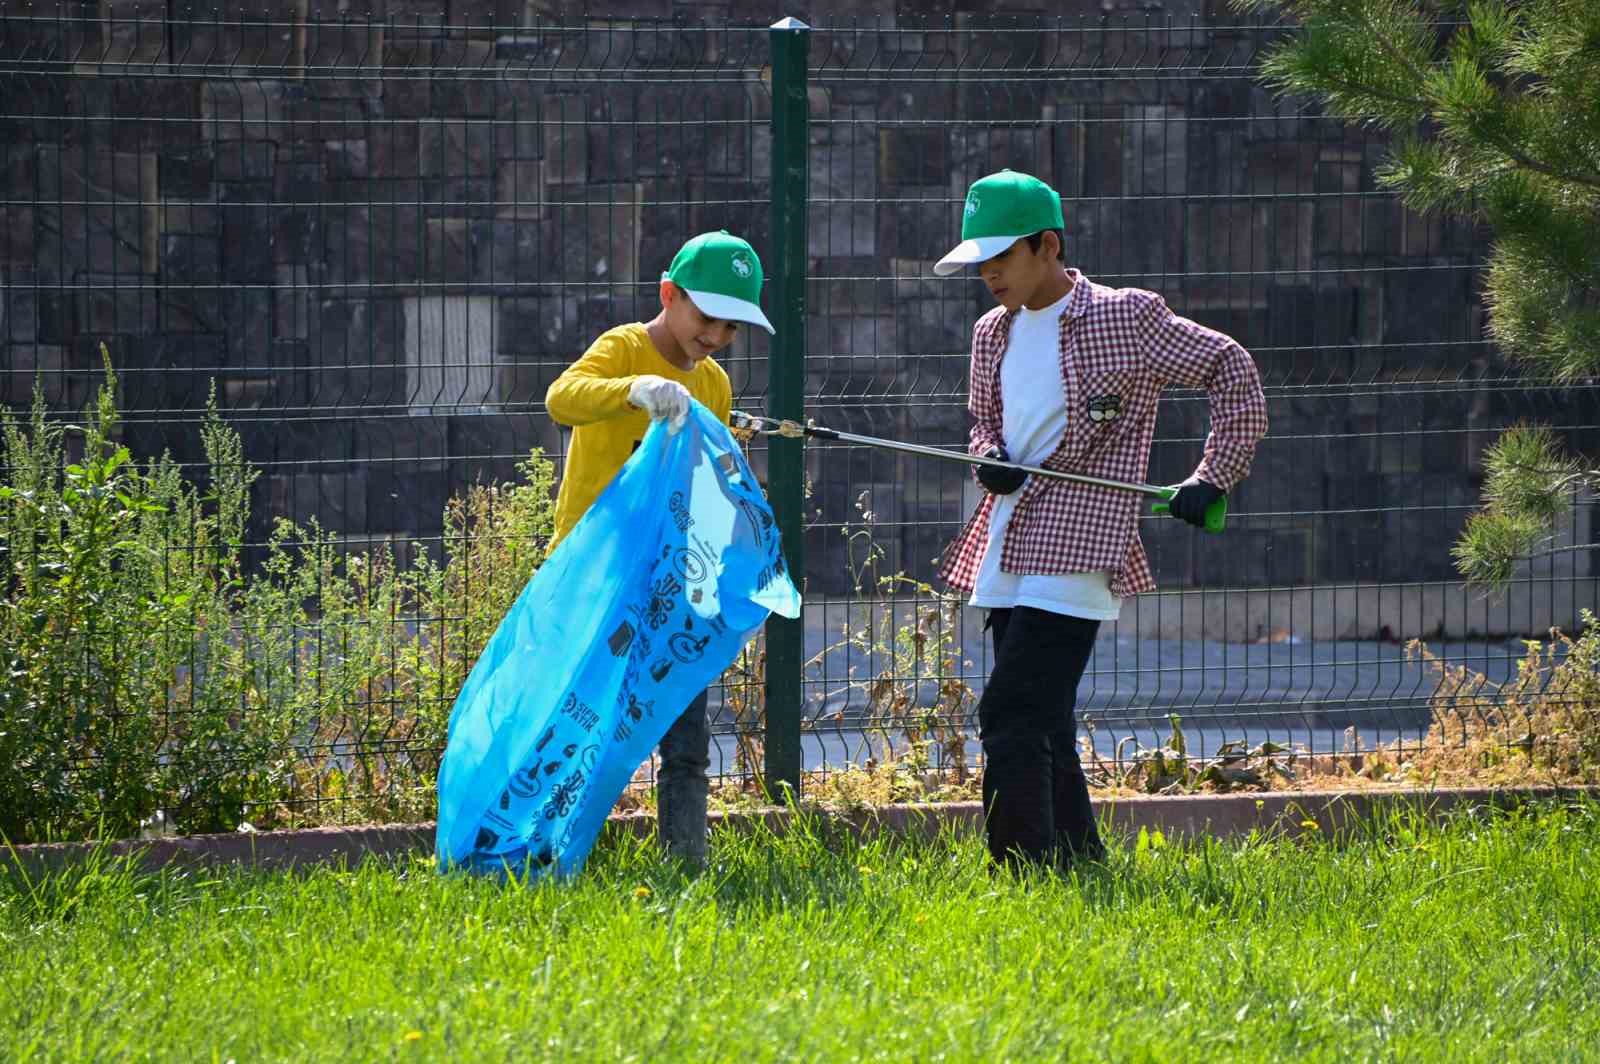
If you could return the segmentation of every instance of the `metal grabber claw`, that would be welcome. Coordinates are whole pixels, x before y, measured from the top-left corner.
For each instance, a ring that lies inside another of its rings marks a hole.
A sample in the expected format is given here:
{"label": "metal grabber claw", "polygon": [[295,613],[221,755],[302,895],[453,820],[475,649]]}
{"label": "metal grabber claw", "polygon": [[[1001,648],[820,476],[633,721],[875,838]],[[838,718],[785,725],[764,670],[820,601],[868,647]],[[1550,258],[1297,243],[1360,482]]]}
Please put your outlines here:
{"label": "metal grabber claw", "polygon": [[[967,453],[838,431],[819,426],[810,418],[804,424],[788,419],[778,419],[734,411],[730,414],[730,424],[736,432],[758,433],[796,439],[806,437],[856,444],[978,466],[987,466],[1018,471],[1031,475],[1133,492],[1158,499],[1151,512],[1159,514],[1170,513],[1170,501],[1177,493],[1177,487],[1152,485],[1120,481],[1010,462]],[[1224,495],[1206,509],[1203,530],[1218,534],[1224,530],[1228,506]]]}

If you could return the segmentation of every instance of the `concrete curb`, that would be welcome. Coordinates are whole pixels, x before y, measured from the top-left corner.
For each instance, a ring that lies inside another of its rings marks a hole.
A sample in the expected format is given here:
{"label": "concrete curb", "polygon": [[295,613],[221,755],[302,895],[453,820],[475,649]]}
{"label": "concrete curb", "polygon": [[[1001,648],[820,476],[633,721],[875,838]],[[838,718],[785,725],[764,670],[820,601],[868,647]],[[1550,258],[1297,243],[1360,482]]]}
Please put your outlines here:
{"label": "concrete curb", "polygon": [[[1276,792],[1213,795],[1112,797],[1095,801],[1096,811],[1114,835],[1135,835],[1142,828],[1171,838],[1204,835],[1226,838],[1246,836],[1254,831],[1292,836],[1313,833],[1336,839],[1397,808],[1414,807],[1432,821],[1463,812],[1510,808],[1533,801],[1587,798],[1600,801],[1600,787],[1543,787],[1506,789],[1483,788]],[[280,869],[342,863],[353,866],[369,856],[384,859],[432,853],[434,824],[333,827],[256,833],[199,835],[152,840],[35,844],[0,850],[0,865],[19,866],[30,875],[82,861],[101,845],[103,854],[118,857],[134,854],[144,867]],[[710,815],[712,829],[783,834],[799,818],[857,837],[880,833],[924,838],[976,832],[981,826],[980,802],[899,805],[836,810],[772,808]],[[640,837],[654,833],[655,821],[651,814],[613,814],[606,833]]]}

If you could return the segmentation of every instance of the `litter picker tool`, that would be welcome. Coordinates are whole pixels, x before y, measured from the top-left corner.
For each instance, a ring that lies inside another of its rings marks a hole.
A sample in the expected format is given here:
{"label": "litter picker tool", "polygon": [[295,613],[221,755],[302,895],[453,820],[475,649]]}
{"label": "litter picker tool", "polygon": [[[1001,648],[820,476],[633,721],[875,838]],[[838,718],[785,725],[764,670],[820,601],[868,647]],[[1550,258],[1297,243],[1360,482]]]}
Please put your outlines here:
{"label": "litter picker tool", "polygon": [[[977,466],[986,466],[1017,471],[1031,475],[1133,492],[1158,499],[1151,512],[1159,514],[1170,513],[1169,502],[1178,493],[1178,488],[1121,481],[1042,468],[934,447],[896,441],[824,428],[809,420],[803,424],[789,419],[776,419],[734,411],[729,419],[734,430],[798,439],[806,437],[855,444]],[[1224,495],[1207,508],[1204,517],[1204,531],[1219,534],[1224,529],[1227,511],[1227,499]]]}

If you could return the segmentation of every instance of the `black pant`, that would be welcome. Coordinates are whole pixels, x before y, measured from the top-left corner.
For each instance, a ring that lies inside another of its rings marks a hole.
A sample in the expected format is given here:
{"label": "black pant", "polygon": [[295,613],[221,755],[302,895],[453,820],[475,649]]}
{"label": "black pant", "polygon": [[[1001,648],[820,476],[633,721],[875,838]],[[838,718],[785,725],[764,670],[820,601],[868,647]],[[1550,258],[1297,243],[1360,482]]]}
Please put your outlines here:
{"label": "black pant", "polygon": [[1028,607],[990,610],[989,626],[993,634],[996,661],[978,706],[981,740],[984,753],[983,794],[989,850],[996,862],[1027,861],[1064,864],[1079,856],[1097,858],[1104,854],[1092,812],[1087,785],[1076,748],[1075,698],[1077,685],[1088,663],[1100,622]]}
{"label": "black pant", "polygon": [[707,824],[710,729],[707,713],[708,692],[701,691],[665,734],[659,743],[660,765],[657,780],[658,835],[669,855],[695,863],[704,863],[707,852]]}

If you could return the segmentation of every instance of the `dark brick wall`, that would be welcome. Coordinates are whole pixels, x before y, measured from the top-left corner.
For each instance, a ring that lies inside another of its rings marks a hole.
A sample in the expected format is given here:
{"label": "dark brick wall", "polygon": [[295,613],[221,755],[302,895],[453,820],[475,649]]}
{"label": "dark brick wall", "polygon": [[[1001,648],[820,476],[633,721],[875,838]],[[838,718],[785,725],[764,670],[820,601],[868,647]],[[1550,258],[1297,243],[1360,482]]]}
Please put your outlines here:
{"label": "dark brick wall", "polygon": [[[272,515],[310,518],[352,536],[436,537],[445,498],[476,478],[505,475],[530,446],[562,447],[541,405],[545,386],[603,328],[654,313],[654,278],[687,235],[725,226],[769,251],[768,16],[791,14],[813,23],[808,383],[816,418],[838,427],[959,447],[965,433],[965,348],[984,293],[971,279],[935,280],[928,267],[956,238],[959,199],[970,180],[1006,165],[1052,180],[1067,201],[1069,259],[1102,282],[1159,288],[1177,310],[1232,333],[1254,351],[1272,390],[1273,433],[1236,505],[1259,514],[1216,542],[1152,521],[1146,536],[1164,584],[1264,584],[1448,578],[1447,544],[1476,497],[1478,452],[1508,421],[1537,414],[1546,394],[1453,382],[1503,372],[1484,343],[1472,269],[1487,243],[1470,225],[1409,215],[1372,183],[1381,146],[1365,135],[1273,99],[1251,80],[1249,63],[1266,39],[1218,3],[1178,0],[1152,19],[1133,4],[797,3],[776,10],[644,0],[607,5],[608,16],[657,20],[636,28],[587,17],[576,5],[500,0],[291,0],[281,3],[0,0],[0,388],[7,403],[25,402],[38,372],[52,405],[81,405],[95,384],[103,339],[122,373],[133,443],[198,458],[194,426],[212,386],[261,467],[258,533]],[[891,564],[924,575],[972,501],[961,470],[874,452],[811,451],[809,566],[814,591],[846,589],[846,523],[866,490]],[[1180,395],[1165,406],[1150,475],[1167,482],[1190,472],[1204,431],[1204,401]],[[749,336],[726,359],[744,407],[762,407],[767,343]],[[1563,397],[1566,422],[1593,425],[1593,411]],[[1017,32],[1030,12],[1064,17],[1032,32]]]}

